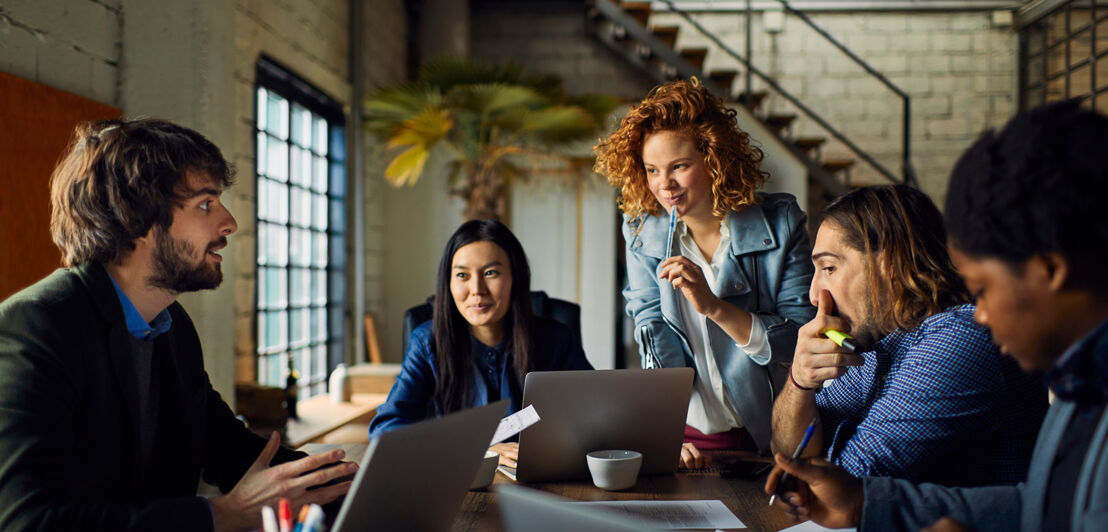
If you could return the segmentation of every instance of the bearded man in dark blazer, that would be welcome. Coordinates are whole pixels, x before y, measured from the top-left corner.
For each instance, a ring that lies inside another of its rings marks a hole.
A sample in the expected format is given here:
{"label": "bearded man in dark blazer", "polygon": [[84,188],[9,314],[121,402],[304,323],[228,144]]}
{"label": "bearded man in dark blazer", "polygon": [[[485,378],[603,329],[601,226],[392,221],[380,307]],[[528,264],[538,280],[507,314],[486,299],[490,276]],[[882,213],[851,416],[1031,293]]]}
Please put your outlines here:
{"label": "bearded man in dark blazer", "polygon": [[[222,282],[220,251],[238,226],[220,196],[232,182],[232,172],[217,147],[197,132],[160,120],[106,120],[81,125],[51,178],[51,233],[66,266],[0,304],[0,531],[81,530],[239,530],[260,528],[260,508],[286,496],[296,509],[303,503],[333,501],[349,488],[348,482],[307,490],[354,472],[356,465],[341,462],[341,450],[308,457],[249,432],[209,383],[196,330],[177,298],[180,293],[215,288]],[[208,499],[195,495],[201,475],[225,494]]]}

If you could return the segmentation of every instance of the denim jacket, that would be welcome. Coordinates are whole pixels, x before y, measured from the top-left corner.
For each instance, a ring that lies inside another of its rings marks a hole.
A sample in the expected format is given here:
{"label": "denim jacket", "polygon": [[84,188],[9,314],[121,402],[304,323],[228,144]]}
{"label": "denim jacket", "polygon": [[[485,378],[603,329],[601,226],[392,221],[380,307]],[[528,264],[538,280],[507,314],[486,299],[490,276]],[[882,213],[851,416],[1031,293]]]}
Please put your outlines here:
{"label": "denim jacket", "polygon": [[[753,314],[764,326],[773,355],[765,366],[756,363],[715,322],[708,321],[708,341],[716,355],[728,397],[762,453],[769,453],[771,415],[774,398],[788,377],[788,369],[793,357],[799,326],[813,318],[816,309],[809,302],[808,292],[813,273],[810,242],[806,227],[806,216],[790,194],[764,194],[759,203],[730,214],[731,252],[720,270],[717,283],[725,290],[718,297]],[[691,350],[681,326],[679,302],[680,293],[659,278],[660,266],[670,249],[672,257],[680,254],[676,239],[667,243],[668,217],[648,216],[639,223],[625,217],[623,232],[627,248],[626,256],[628,284],[623,291],[627,312],[635,321],[635,337],[639,345],[644,368],[694,366]]]}

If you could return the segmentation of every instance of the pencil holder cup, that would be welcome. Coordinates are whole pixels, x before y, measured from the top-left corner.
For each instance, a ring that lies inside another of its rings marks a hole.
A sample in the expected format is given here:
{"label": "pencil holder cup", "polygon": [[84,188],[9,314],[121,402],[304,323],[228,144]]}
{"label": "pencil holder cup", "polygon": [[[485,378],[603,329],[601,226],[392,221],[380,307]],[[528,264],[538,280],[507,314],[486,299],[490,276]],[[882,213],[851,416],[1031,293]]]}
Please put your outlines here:
{"label": "pencil holder cup", "polygon": [[635,485],[642,461],[642,454],[636,451],[624,450],[602,450],[591,452],[586,455],[587,463],[594,485],[604,490],[615,491],[629,489]]}

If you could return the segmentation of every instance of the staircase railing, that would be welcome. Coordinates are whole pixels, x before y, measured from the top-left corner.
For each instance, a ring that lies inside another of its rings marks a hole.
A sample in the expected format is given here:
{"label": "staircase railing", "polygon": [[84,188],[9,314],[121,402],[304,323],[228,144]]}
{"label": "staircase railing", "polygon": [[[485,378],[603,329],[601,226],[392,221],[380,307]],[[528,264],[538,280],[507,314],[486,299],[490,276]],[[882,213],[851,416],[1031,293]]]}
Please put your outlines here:
{"label": "staircase railing", "polygon": [[740,55],[697,21],[686,12],[676,6],[672,0],[657,0],[666,5],[668,10],[680,16],[711,41],[722,51],[745,66],[747,74],[746,95],[750,95],[750,74],[755,75],[776,93],[789,102],[852,152],[892,182],[907,184],[918,188],[918,182],[910,158],[910,107],[910,96],[812,21],[803,13],[794,9],[784,0],[778,0],[786,10],[804,22],[860,66],[868,73],[876,78],[902,100],[903,106],[902,173],[899,177],[857,145],[819,115],[782,87],[771,77],[753,65],[748,59],[751,55],[750,22],[750,6],[748,0],[747,21],[746,56]]}

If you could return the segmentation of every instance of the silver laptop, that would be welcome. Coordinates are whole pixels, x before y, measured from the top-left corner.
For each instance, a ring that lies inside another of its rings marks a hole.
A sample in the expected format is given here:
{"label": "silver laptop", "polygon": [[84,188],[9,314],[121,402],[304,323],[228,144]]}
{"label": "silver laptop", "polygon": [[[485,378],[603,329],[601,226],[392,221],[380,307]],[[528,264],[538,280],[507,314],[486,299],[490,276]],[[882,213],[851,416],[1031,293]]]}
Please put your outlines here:
{"label": "silver laptop", "polygon": [[508,407],[508,400],[503,400],[484,406],[465,410],[381,434],[371,441],[332,528],[336,532],[372,530],[439,531],[450,529],[497,426]]}
{"label": "silver laptop", "polygon": [[541,420],[520,433],[517,469],[501,469],[520,482],[554,481],[589,478],[585,454],[596,450],[613,449],[634,450],[644,454],[640,475],[671,474],[678,464],[694,374],[693,368],[668,368],[645,370],[610,370],[531,372],[525,378],[522,406],[533,405]]}
{"label": "silver laptop", "polygon": [[632,521],[623,516],[602,509],[590,507],[536,490],[509,484],[499,484],[494,489],[498,495],[501,516],[506,532],[648,532],[656,529],[649,529],[640,521]]}

